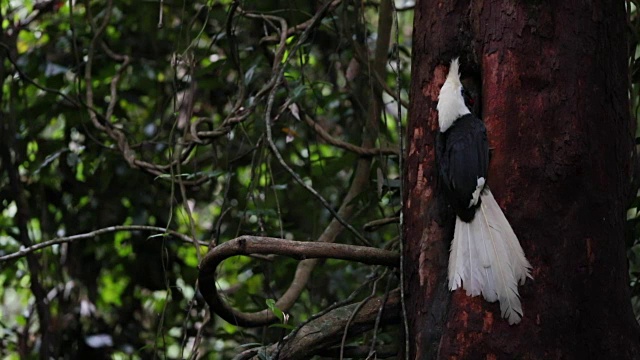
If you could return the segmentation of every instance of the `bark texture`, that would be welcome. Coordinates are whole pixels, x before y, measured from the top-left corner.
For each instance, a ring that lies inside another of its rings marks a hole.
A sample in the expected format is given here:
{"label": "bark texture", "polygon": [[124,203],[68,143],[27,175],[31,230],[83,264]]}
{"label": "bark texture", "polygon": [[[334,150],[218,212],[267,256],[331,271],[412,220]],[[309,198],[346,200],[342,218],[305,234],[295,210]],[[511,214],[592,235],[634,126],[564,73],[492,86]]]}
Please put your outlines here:
{"label": "bark texture", "polygon": [[[405,261],[408,316],[412,359],[580,359],[591,358],[640,359],[640,332],[630,306],[624,241],[625,209],[629,196],[633,125],[629,115],[627,93],[628,74],[624,2],[586,1],[447,1],[419,0],[415,11],[413,70],[409,127],[405,209]],[[452,236],[453,214],[447,207],[438,188],[434,151],[434,136],[437,129],[437,97],[451,58],[460,55],[463,71],[481,87],[482,117],[486,123],[492,154],[488,183],[513,227],[533,267],[534,280],[519,288],[525,313],[521,325],[510,326],[500,316],[498,304],[466,296],[462,290],[450,294],[446,287],[448,250]]]}

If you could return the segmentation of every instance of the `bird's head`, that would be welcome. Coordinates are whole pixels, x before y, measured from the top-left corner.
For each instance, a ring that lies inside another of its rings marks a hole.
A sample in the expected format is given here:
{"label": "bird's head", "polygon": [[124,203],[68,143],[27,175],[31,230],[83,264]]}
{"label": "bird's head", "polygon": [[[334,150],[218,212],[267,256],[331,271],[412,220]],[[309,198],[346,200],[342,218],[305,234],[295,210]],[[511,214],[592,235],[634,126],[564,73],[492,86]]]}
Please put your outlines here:
{"label": "bird's head", "polygon": [[466,94],[460,80],[459,67],[459,59],[452,59],[446,80],[441,89],[439,94],[437,107],[439,120],[440,131],[445,132],[459,117],[471,113],[467,105],[473,106],[473,99]]}

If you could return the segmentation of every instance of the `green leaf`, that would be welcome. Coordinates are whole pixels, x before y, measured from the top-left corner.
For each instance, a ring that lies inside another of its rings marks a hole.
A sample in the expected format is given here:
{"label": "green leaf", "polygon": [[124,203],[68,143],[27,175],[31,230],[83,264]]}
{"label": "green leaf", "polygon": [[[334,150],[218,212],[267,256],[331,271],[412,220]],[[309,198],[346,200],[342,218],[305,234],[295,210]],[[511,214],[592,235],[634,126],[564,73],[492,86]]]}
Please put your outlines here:
{"label": "green leaf", "polygon": [[284,314],[281,310],[276,307],[276,303],[275,300],[271,299],[266,299],[265,301],[267,306],[278,319],[282,322],[284,321]]}
{"label": "green leaf", "polygon": [[111,273],[107,273],[106,270],[100,280],[101,290],[99,293],[104,303],[118,306],[122,306],[121,295],[129,281],[129,278],[125,277],[120,277],[114,276],[115,274]]}

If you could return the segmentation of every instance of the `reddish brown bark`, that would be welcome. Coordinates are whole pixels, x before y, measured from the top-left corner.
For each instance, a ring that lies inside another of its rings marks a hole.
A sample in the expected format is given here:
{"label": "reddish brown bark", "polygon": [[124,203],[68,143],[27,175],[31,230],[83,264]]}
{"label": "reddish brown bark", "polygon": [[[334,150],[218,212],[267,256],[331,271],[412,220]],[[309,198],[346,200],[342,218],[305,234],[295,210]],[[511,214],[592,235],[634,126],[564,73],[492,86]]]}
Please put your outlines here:
{"label": "reddish brown bark", "polygon": [[[408,134],[405,223],[405,269],[412,359],[514,359],[582,359],[591,358],[640,359],[640,332],[630,307],[627,266],[623,237],[625,209],[629,194],[632,123],[628,112],[625,16],[624,2],[450,1],[422,0],[416,7],[414,29],[413,83]],[[442,205],[434,161],[434,135],[437,130],[436,98],[451,57],[461,56],[464,71],[481,79],[483,114],[493,151],[488,182],[510,221],[534,269],[534,280],[519,288],[525,313],[521,325],[510,326],[500,317],[498,304],[465,296],[461,290],[450,295],[446,288],[446,269],[454,215]]]}

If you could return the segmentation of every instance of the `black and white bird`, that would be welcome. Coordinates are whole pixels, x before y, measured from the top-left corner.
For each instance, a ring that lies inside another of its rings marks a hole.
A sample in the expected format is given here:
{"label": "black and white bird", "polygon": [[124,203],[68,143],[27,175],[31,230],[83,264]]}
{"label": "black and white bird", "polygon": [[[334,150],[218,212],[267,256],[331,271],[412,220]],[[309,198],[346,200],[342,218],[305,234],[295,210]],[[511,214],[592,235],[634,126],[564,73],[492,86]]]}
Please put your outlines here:
{"label": "black and white bird", "polygon": [[440,91],[437,107],[439,120],[439,132],[437,136],[437,159],[441,181],[444,185],[445,195],[457,215],[453,240],[451,246],[448,270],[449,289],[453,291],[461,287],[465,289],[468,296],[482,295],[489,302],[499,301],[502,316],[511,324],[519,323],[523,313],[518,291],[518,283],[523,284],[527,277],[532,278],[530,273],[531,267],[515,234],[486,184],[489,160],[489,154],[486,130],[484,123],[470,111],[465,100],[466,96],[460,79],[458,59],[454,59],[451,63],[446,80]]}

